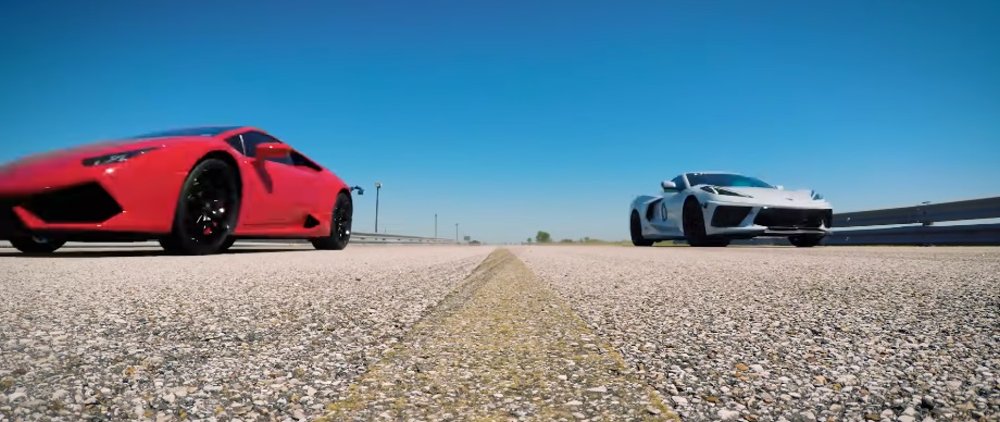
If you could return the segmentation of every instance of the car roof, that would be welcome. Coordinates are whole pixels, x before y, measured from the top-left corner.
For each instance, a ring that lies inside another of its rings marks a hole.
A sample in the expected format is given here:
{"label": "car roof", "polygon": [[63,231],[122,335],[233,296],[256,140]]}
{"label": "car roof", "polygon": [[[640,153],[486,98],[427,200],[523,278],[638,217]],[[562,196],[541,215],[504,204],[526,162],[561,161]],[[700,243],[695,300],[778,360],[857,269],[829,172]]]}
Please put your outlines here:
{"label": "car roof", "polygon": [[176,137],[196,137],[200,136],[207,137],[213,137],[227,132],[246,127],[247,126],[201,126],[199,127],[192,127],[171,129],[152,132],[142,134],[125,138],[123,139],[140,139],[153,138]]}
{"label": "car roof", "polygon": [[686,172],[684,173],[685,175],[690,174],[726,174],[737,175],[741,175],[743,174],[737,172],[723,171],[694,171],[692,172]]}

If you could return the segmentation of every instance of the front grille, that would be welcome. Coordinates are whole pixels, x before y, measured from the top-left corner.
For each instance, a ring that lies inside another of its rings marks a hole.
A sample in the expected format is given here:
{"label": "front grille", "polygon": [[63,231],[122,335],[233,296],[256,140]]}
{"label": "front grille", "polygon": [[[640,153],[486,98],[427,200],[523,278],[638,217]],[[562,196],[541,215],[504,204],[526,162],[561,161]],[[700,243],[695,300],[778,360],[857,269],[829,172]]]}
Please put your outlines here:
{"label": "front grille", "polygon": [[750,212],[752,208],[750,207],[736,206],[716,206],[711,222],[711,225],[715,227],[731,227],[738,226],[746,217]]}
{"label": "front grille", "polygon": [[97,183],[87,183],[80,185],[64,188],[32,196],[22,204],[25,209],[44,221],[50,223],[100,223],[122,212],[121,206]]}
{"label": "front grille", "polygon": [[794,209],[772,208],[761,209],[754,220],[754,224],[771,227],[796,228],[817,228],[825,224],[829,229],[832,218],[832,210]]}

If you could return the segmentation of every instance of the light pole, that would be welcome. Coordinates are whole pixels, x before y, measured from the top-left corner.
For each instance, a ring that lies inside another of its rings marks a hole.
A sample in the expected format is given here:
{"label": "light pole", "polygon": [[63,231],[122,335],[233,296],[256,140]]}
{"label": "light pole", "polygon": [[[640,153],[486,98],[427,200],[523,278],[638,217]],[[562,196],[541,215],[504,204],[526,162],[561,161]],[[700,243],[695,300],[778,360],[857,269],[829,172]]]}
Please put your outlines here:
{"label": "light pole", "polygon": [[434,217],[434,238],[437,238],[438,236],[438,216],[435,212]]}
{"label": "light pole", "polygon": [[459,242],[459,223],[456,223],[455,226],[456,230],[455,235],[456,244],[460,243]]}
{"label": "light pole", "polygon": [[375,222],[375,233],[378,233],[378,224],[379,202],[379,195],[382,184],[381,182],[375,182],[376,192],[376,199]]}

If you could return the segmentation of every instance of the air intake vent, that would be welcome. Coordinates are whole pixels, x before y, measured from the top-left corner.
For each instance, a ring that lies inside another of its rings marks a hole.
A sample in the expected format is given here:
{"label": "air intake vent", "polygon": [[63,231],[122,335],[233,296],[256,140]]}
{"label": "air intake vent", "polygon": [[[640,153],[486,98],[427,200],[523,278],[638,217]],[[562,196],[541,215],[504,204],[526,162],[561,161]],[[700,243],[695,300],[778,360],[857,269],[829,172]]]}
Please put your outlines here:
{"label": "air intake vent", "polygon": [[23,225],[22,223],[14,212],[13,207],[16,202],[0,199],[0,239],[8,238],[18,232],[23,231]]}
{"label": "air intake vent", "polygon": [[715,227],[734,227],[739,225],[747,216],[751,212],[751,207],[733,206],[716,206],[711,222],[711,225]]}
{"label": "air intake vent", "polygon": [[305,228],[312,228],[318,226],[320,222],[311,215],[308,215],[305,220],[304,227]]}
{"label": "air intake vent", "polygon": [[88,183],[56,190],[33,196],[22,204],[24,208],[39,218],[49,223],[101,223],[123,211],[118,203],[97,183]]}

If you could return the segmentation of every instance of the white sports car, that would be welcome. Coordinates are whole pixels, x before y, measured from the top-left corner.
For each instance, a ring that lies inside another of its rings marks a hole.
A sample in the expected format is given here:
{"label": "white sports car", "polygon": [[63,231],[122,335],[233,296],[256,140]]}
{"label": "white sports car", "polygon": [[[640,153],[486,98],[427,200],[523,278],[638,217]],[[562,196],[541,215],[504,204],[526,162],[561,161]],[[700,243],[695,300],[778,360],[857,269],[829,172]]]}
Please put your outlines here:
{"label": "white sports car", "polygon": [[764,182],[756,178],[736,174],[703,172],[682,174],[671,180],[662,182],[662,194],[654,196],[640,196],[631,202],[630,228],[632,243],[637,246],[651,246],[655,241],[686,239],[691,246],[727,246],[732,239],[746,239],[760,236],[787,237],[792,244],[799,247],[811,247],[817,245],[830,231],[833,207],[816,191],[804,190],[790,191]]}

